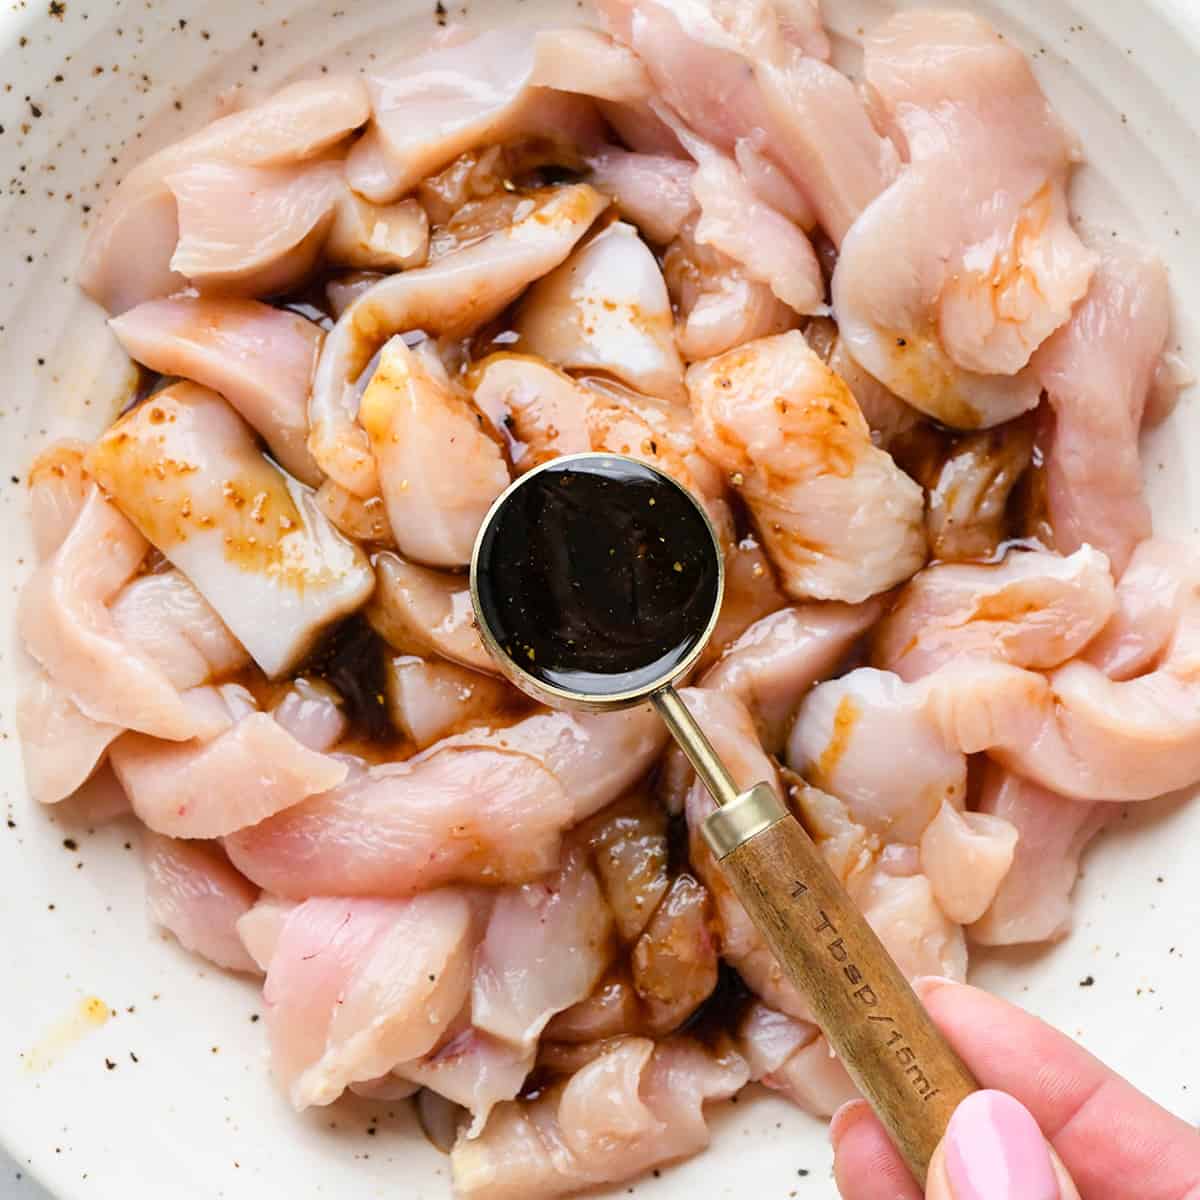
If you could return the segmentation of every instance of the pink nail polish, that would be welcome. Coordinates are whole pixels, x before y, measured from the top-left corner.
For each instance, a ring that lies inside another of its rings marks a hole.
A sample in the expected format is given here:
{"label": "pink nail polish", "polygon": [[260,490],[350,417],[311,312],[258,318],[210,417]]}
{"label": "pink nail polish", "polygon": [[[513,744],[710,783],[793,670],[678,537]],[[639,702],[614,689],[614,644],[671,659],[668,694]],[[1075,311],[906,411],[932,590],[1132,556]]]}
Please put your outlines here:
{"label": "pink nail polish", "polygon": [[948,1126],[946,1137],[946,1167],[954,1200],[1060,1200],[1060,1192],[1050,1156],[1043,1135],[1030,1113],[1017,1101],[1005,1093],[986,1090],[971,1095],[959,1105]]}

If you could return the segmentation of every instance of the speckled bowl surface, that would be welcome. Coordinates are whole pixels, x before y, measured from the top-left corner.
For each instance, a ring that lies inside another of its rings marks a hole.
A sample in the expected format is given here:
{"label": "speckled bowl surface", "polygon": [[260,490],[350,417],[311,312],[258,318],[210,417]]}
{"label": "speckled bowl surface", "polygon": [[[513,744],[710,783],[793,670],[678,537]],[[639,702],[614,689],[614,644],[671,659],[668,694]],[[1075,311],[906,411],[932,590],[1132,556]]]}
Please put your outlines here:
{"label": "speckled bowl surface", "polygon": [[[124,391],[127,370],[97,310],[72,286],[83,238],[117,178],[145,154],[212,117],[220,93],[234,85],[262,93],[309,71],[350,69],[428,36],[435,20],[432,0],[245,0],[203,5],[183,0],[3,0],[0,23],[0,511],[2,538],[0,750],[0,1142],[62,1200],[373,1198],[442,1199],[450,1194],[447,1161],[427,1144],[404,1105],[382,1111],[347,1102],[296,1117],[268,1080],[258,989],[198,964],[148,926],[130,830],[119,826],[93,834],[65,827],[26,798],[13,720],[12,609],[30,564],[23,477],[30,456],[51,437],[97,432]],[[1090,162],[1075,183],[1076,209],[1092,227],[1149,241],[1172,266],[1178,345],[1200,366],[1200,145],[1200,10],[1192,0],[964,0],[1028,50],[1058,110],[1080,133]],[[1200,982],[1200,807],[1181,798],[1133,807],[1088,857],[1073,936],[1050,951],[993,954],[977,960],[973,977],[1058,1023],[1179,1114],[1200,1121],[1200,1043],[1196,1038],[1195,996]],[[714,1116],[715,1145],[707,1155],[630,1189],[645,1197],[833,1197],[825,1127],[762,1092]],[[1200,536],[1200,409],[1186,396],[1177,413],[1147,443],[1144,466],[1161,531]],[[467,0],[469,22],[583,20],[575,0]],[[852,68],[857,33],[890,7],[875,0],[826,0],[827,17]]]}

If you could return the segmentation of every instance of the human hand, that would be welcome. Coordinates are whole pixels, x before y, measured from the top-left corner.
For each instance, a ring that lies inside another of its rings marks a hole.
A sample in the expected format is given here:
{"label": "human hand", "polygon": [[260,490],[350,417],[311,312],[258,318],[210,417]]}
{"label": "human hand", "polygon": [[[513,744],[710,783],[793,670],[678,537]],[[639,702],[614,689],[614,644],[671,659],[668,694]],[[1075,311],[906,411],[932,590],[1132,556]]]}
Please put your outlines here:
{"label": "human hand", "polygon": [[[1083,1200],[1200,1200],[1200,1133],[1156,1104],[1066,1036],[1023,1011],[978,989],[938,979],[925,979],[915,985],[930,1014],[985,1089],[960,1104],[932,1161],[924,1200]],[[922,1194],[865,1101],[844,1105],[831,1124],[837,1182],[844,1200],[922,1200]]]}

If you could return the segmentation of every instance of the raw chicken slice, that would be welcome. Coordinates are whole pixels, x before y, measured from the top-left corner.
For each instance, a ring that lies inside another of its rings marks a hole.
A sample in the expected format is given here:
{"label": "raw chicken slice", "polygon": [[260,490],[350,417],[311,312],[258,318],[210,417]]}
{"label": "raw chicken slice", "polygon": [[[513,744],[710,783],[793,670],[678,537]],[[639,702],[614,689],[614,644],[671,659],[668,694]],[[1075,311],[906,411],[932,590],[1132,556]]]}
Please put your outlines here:
{"label": "raw chicken slice", "polygon": [[321,329],[301,316],[250,300],[177,297],[144,303],[109,322],[120,343],[133,358],[162,375],[183,377],[219,392],[264,440],[279,463],[300,481],[316,487],[322,476],[306,447],[308,391],[322,338]]}
{"label": "raw chicken slice", "polygon": [[924,831],[920,843],[921,871],[928,879],[940,908],[950,920],[960,924],[969,924],[979,919],[988,910],[1011,867],[1019,833],[1009,821],[985,812],[964,812],[945,800],[937,815]]}
{"label": "raw chicken slice", "polygon": [[806,829],[821,849],[825,860],[843,884],[871,868],[884,849],[877,834],[869,834],[865,827],[851,817],[848,805],[842,800],[807,784],[799,775],[785,767],[780,772],[786,785],[788,797]]}
{"label": "raw chicken slice", "polygon": [[146,874],[147,904],[152,921],[171,932],[183,947],[229,970],[257,974],[258,968],[237,934],[237,922],[254,906],[259,892],[230,866],[217,845],[182,842],[148,832],[142,835],[143,862]]}
{"label": "raw chicken slice", "polygon": [[630,50],[598,31],[582,28],[538,30],[533,36],[535,60],[531,79],[539,86],[619,103],[644,101],[652,94],[650,81],[642,64]]}
{"label": "raw chicken slice", "polygon": [[687,381],[696,421],[696,440],[703,452],[730,474],[753,513],[765,546],[781,573],[784,589],[795,598],[835,599],[858,603],[911,576],[925,561],[922,490],[871,442],[868,427],[846,385],[811,350],[800,333],[792,332],[754,342],[688,369]]}
{"label": "raw chicken slice", "polygon": [[760,130],[755,135],[739,138],[735,145],[734,158],[743,180],[758,199],[808,233],[815,228],[817,221],[806,197],[793,181],[759,149],[767,140]]}
{"label": "raw chicken slice", "polygon": [[642,1005],[625,965],[620,965],[604,977],[589,997],[555,1016],[546,1027],[540,1048],[543,1053],[551,1043],[562,1043],[569,1046],[590,1044],[625,1035],[639,1035],[645,1031]]}
{"label": "raw chicken slice", "polygon": [[382,345],[394,334],[423,329],[429,336],[464,336],[499,313],[533,281],[560,265],[609,201],[587,185],[571,185],[521,198],[510,224],[433,262],[430,266],[390,276],[363,293],[343,313],[326,341],[317,367],[310,404],[310,448],[324,472],[352,493],[366,498],[378,492],[377,474],[365,432],[355,421],[359,402],[357,383]]}
{"label": "raw chicken slice", "polygon": [[844,801],[853,820],[885,840],[915,845],[945,799],[961,808],[966,791],[966,759],[960,751],[946,743],[941,732],[925,711],[925,697],[917,686],[906,684],[893,674],[865,668],[817,686],[805,699],[787,742],[787,764],[818,787]]}
{"label": "raw chicken slice", "polygon": [[1088,543],[1107,553],[1117,574],[1123,571],[1136,544],[1151,534],[1151,514],[1144,497],[1138,440],[1148,399],[1165,346],[1169,321],[1169,298],[1166,273],[1158,258],[1133,248],[1106,249],[1089,293],[1068,324],[1039,353],[1033,366],[1056,418],[1045,457],[1047,507],[1056,547],[1066,553]]}
{"label": "raw chicken slice", "polygon": [[376,591],[365,613],[373,628],[397,651],[445,658],[477,671],[495,674],[498,668],[484,646],[475,623],[468,583],[465,578],[416,566],[389,552],[382,552],[373,559],[378,581]]}
{"label": "raw chicken slice", "polygon": [[334,527],[353,540],[394,548],[395,542],[381,495],[375,495],[365,500],[349,492],[330,479],[326,479],[315,494],[315,503]]}
{"label": "raw chicken slice", "polygon": [[985,658],[1033,669],[1051,669],[1078,655],[1107,624],[1114,611],[1114,589],[1106,556],[1088,545],[1068,558],[1040,551],[1013,551],[998,565],[937,564],[921,572],[910,581],[875,636],[873,663],[909,681],[924,677],[948,662],[971,658]]}
{"label": "raw chicken slice", "polygon": [[374,587],[373,574],[362,552],[339,535],[318,510],[310,494],[279,471],[259,452],[249,429],[218,395],[192,384],[178,384],[160,392],[122,418],[91,448],[87,468],[150,542],[183,571],[268,675],[278,675],[298,661],[328,624],[360,607]]}
{"label": "raw chicken slice", "polygon": [[787,606],[787,598],[779,588],[772,565],[753,533],[727,544],[724,557],[725,583],[721,612],[701,662],[706,665],[716,660],[757,621]]}
{"label": "raw chicken slice", "polygon": [[376,1079],[400,1063],[421,1057],[435,1046],[463,1004],[469,991],[476,921],[470,900],[458,891],[443,889],[405,900],[308,899],[288,914],[270,963],[264,994],[273,1070],[296,1109],[332,1103],[350,1083]]}
{"label": "raw chicken slice", "polygon": [[335,691],[326,684],[301,677],[292,684],[274,707],[271,714],[277,724],[300,745],[313,752],[322,754],[333,750],[346,734],[349,722],[342,708],[342,701]]}
{"label": "raw chicken slice", "polygon": [[1067,320],[1087,290],[1098,258],[1079,241],[1068,220],[1065,186],[1077,148],[1050,109],[1023,54],[978,17],[967,13],[926,11],[898,14],[867,37],[865,74],[874,95],[905,140],[910,163],[899,179],[862,214],[843,243],[832,288],[840,332],[853,356],[892,391],[942,423],[961,428],[988,428],[1034,407],[1040,392],[1037,372],[1024,370],[1037,347]]}
{"label": "raw chicken slice", "polygon": [[92,831],[133,814],[128,798],[108,762],[104,762],[90,775],[86,781],[55,809],[55,821],[65,827],[72,826]]}
{"label": "raw chicken slice", "polygon": [[266,974],[289,914],[297,906],[295,902],[282,900],[262,893],[256,903],[237,920],[236,927],[239,938],[262,974]]}
{"label": "raw chicken slice", "polygon": [[381,764],[351,776],[343,786],[307,801],[227,839],[229,854],[241,871],[270,892],[290,899],[313,895],[404,896],[449,882],[520,883],[542,876],[557,865],[562,831],[575,820],[572,801],[555,775],[529,754],[486,747],[457,747],[451,740],[412,760]]}
{"label": "raw chicken slice", "polygon": [[774,754],[783,747],[790,721],[806,692],[830,675],[879,615],[882,606],[874,601],[860,605],[818,604],[786,608],[761,619],[744,632],[701,679],[701,686],[734,695],[745,704],[755,721],[764,748]]}
{"label": "raw chicken slice", "polygon": [[224,720],[227,728],[210,739],[178,743],[162,742],[143,734],[126,733],[110,748],[110,760],[139,818],[154,831],[176,838],[216,838],[249,827],[311,796],[338,786],[347,776],[347,764],[307,749],[269,714],[257,712],[250,694],[234,684],[217,689],[197,689],[187,699],[214,722]]}
{"label": "raw chicken slice", "polygon": [[179,238],[170,267],[200,291],[248,296],[266,296],[284,293],[299,286],[313,269],[333,221],[333,210],[344,190],[340,165],[331,161],[280,167],[253,167],[199,161],[166,175],[165,182],[176,200]]}
{"label": "raw chicken slice", "polygon": [[384,347],[360,405],[359,422],[367,434],[377,466],[387,517],[402,555],[437,567],[460,567],[469,564],[476,535],[491,505],[511,480],[498,444],[482,429],[479,415],[461,393],[453,389],[437,357],[410,350],[401,338],[395,336]]}
{"label": "raw chicken slice", "polygon": [[968,930],[971,941],[984,945],[1008,945],[1051,941],[1064,937],[1071,927],[1071,897],[1084,849],[1105,823],[1111,810],[1107,805],[1065,798],[989,764],[985,772],[979,799],[980,814],[1006,823],[1017,832],[1013,862],[988,910]]}
{"label": "raw chicken slice", "polygon": [[680,1028],[714,991],[718,980],[718,955],[710,927],[713,919],[711,898],[706,888],[687,873],[676,876],[634,949],[632,957],[633,987],[643,1003],[648,1031],[659,1036],[671,1033]]}
{"label": "raw chicken slice", "polygon": [[614,951],[613,921],[596,878],[582,853],[575,851],[554,876],[501,893],[495,901],[484,938],[477,953],[471,995],[471,1025],[533,1056],[538,1038],[552,1017],[588,997],[607,967]]}
{"label": "raw chicken slice", "polygon": [[176,200],[164,181],[166,176],[201,161],[265,167],[281,166],[313,158],[336,144],[369,118],[370,108],[366,90],[359,77],[333,75],[289,86],[257,105],[218,120],[153,156],[126,175],[88,240],[79,275],[83,290],[112,313],[120,313],[147,300],[170,295],[187,284],[170,266],[179,239]]}
{"label": "raw chicken slice", "polygon": [[613,147],[606,147],[587,161],[591,171],[589,182],[602,192],[611,196],[622,216],[634,225],[652,242],[665,245],[677,237],[684,223],[696,207],[691,185],[696,169],[694,164],[670,155],[636,153]]}
{"label": "raw chicken slice", "polygon": [[512,711],[518,700],[513,690],[500,680],[447,662],[429,660],[413,655],[403,655],[392,658],[387,667],[387,692],[389,713],[396,728],[421,751],[442,738],[461,732],[469,726],[493,723]]}
{"label": "raw chicken slice", "polygon": [[663,257],[664,274],[677,312],[676,339],[683,358],[690,362],[714,357],[749,341],[786,331],[798,324],[798,315],[775,296],[767,285],[751,280],[741,266],[711,246],[701,244],[696,238],[696,220],[689,217]]}
{"label": "raw chicken slice", "polygon": [[572,1076],[566,1084],[550,1090],[534,1101],[503,1104],[495,1110],[482,1136],[472,1141],[460,1135],[450,1159],[457,1194],[499,1200],[547,1200],[591,1186],[628,1180],[655,1166],[697,1154],[711,1140],[702,1114],[705,1103],[734,1096],[749,1079],[745,1061],[730,1048],[715,1053],[686,1038],[676,1038],[657,1045],[646,1039],[624,1039]]}
{"label": "raw chicken slice", "polygon": [[566,369],[605,371],[645,394],[684,401],[683,365],[675,344],[673,316],[665,282],[654,256],[633,226],[617,221],[580,247],[563,264],[532,286],[519,308],[513,325],[520,336],[522,349]]}
{"label": "raw chicken slice", "polygon": [[[128,644],[115,625],[109,606],[140,566],[149,543],[93,485],[78,518],[54,555],[37,569],[22,591],[18,609],[18,627],[23,643],[48,677],[85,716],[102,724],[141,730],[160,738],[185,739],[202,733],[212,725],[189,708],[160,666],[148,654]],[[66,716],[57,702],[54,709]]]}
{"label": "raw chicken slice", "polygon": [[334,264],[364,270],[389,272],[425,266],[429,249],[429,219],[417,200],[409,199],[388,205],[374,205],[345,188],[335,206],[333,223],[324,247],[325,257]]}
{"label": "raw chicken slice", "polygon": [[[535,39],[527,28],[491,29],[451,46],[437,47],[366,72],[374,120],[366,136],[349,152],[347,174],[353,189],[376,203],[391,203],[464,152],[489,143],[500,143],[524,137],[544,137],[561,144],[566,155],[600,142],[601,125],[588,100],[538,85],[538,60],[545,75],[549,75],[548,55],[539,55]],[[616,65],[616,75],[597,63],[600,86],[607,88],[626,74],[629,64],[624,60]]]}
{"label": "raw chicken slice", "polygon": [[34,459],[27,472],[27,483],[30,494],[30,517],[36,554],[39,562],[44,562],[57,551],[75,523],[88,496],[90,484],[82,465],[88,449],[86,442],[63,440],[51,444]]}

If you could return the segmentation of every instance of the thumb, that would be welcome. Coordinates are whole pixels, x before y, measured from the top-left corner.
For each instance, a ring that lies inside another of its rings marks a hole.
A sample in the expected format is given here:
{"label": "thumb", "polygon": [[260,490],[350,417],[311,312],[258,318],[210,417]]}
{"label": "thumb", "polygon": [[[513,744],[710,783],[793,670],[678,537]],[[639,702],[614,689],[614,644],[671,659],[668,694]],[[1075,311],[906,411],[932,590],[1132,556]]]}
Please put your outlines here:
{"label": "thumb", "polygon": [[1006,1093],[984,1089],[967,1097],[955,1111],[930,1165],[925,1200],[1079,1200],[1078,1192],[1029,1111],[1021,1103]]}

